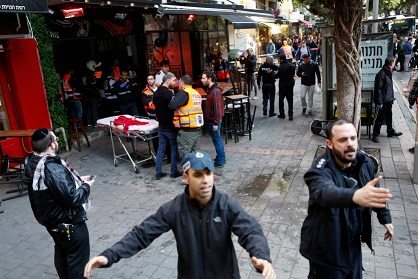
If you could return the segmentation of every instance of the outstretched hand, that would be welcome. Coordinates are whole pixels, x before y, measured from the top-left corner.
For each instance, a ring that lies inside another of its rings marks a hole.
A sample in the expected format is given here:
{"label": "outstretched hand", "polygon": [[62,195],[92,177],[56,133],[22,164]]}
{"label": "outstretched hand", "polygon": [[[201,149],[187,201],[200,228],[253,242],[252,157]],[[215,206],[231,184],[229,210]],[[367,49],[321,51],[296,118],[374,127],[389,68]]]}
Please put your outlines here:
{"label": "outstretched hand", "polygon": [[108,264],[108,260],[106,257],[102,256],[96,256],[89,260],[89,261],[86,265],[84,271],[84,276],[85,278],[89,278],[91,275],[91,271],[96,268],[107,265]]}
{"label": "outstretched hand", "polygon": [[259,259],[253,256],[251,259],[253,265],[256,269],[261,271],[263,277],[267,279],[276,279],[277,277],[273,267],[271,263],[266,260],[262,259]]}
{"label": "outstretched hand", "polygon": [[380,176],[370,181],[363,187],[355,192],[352,198],[353,202],[363,207],[380,208],[385,208],[386,204],[392,197],[392,195],[388,189],[384,188],[380,188],[374,187],[381,181],[382,177]]}

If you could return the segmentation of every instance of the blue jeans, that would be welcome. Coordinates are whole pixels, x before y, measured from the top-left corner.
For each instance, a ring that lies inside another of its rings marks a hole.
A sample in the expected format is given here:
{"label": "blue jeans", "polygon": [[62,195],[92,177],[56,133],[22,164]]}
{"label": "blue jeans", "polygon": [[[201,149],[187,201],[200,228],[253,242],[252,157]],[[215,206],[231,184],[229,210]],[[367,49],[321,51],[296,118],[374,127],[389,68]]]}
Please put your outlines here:
{"label": "blue jeans", "polygon": [[177,131],[159,131],[159,144],[156,159],[156,173],[158,174],[162,173],[162,163],[164,154],[168,144],[171,146],[170,159],[171,157],[171,174],[176,174],[177,170],[177,161],[176,159],[178,151],[177,150]]}
{"label": "blue jeans", "polygon": [[215,165],[223,165],[225,162],[225,156],[224,147],[221,135],[221,127],[222,123],[218,123],[218,131],[214,132],[213,129],[213,122],[210,122],[208,127],[210,135],[216,151],[216,156],[214,162]]}

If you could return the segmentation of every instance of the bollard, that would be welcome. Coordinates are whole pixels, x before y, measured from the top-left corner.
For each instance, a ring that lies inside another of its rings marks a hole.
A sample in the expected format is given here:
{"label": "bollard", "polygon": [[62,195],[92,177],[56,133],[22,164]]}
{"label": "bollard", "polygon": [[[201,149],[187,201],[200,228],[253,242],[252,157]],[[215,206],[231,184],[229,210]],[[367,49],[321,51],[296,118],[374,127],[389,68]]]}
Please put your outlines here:
{"label": "bollard", "polygon": [[413,178],[413,182],[414,184],[418,184],[418,141],[416,141],[415,144],[414,161]]}

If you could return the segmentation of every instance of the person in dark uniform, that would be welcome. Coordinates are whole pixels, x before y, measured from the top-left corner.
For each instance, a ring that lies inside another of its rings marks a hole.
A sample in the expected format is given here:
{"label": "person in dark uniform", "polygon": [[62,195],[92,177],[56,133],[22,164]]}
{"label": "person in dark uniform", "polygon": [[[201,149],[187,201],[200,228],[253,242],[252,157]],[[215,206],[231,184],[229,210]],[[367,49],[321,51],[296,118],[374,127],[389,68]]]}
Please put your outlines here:
{"label": "person in dark uniform", "polygon": [[294,120],[293,119],[293,90],[295,82],[294,76],[295,76],[296,67],[291,63],[287,61],[286,57],[283,53],[280,57],[280,66],[276,75],[277,78],[279,78],[279,113],[278,118],[285,119],[284,102],[285,97],[288,103],[288,116],[290,121]]}
{"label": "person in dark uniform", "polygon": [[374,101],[376,106],[377,114],[373,128],[372,141],[378,143],[379,141],[380,130],[384,119],[387,126],[387,137],[394,137],[401,136],[402,132],[395,131],[392,125],[392,111],[393,101],[395,100],[393,87],[393,83],[392,72],[395,66],[395,57],[389,57],[385,59],[385,64],[375,77],[374,88]]}
{"label": "person in dark uniform", "polygon": [[[257,81],[258,88],[262,90],[263,98],[263,115],[267,117],[267,105],[270,101],[269,118],[277,115],[274,111],[275,93],[275,87],[276,75],[279,68],[277,65],[273,64],[274,60],[272,56],[267,56],[265,61],[260,67],[258,72]],[[261,81],[262,83],[262,89],[261,87]]]}
{"label": "person in dark uniform", "polygon": [[371,239],[372,231],[371,209],[377,213],[378,220],[387,230],[384,236],[384,240],[391,240],[394,233],[390,211],[385,204],[393,197],[388,189],[379,187],[382,176],[375,178],[377,167],[376,160],[358,148],[357,130],[352,123],[344,119],[340,119],[328,124],[326,131],[327,137],[325,154],[316,160],[314,164],[303,177],[309,189],[309,197],[308,214],[304,221],[301,232],[300,254],[309,260],[310,268],[308,279],[362,279],[362,261],[361,242],[365,242],[373,252]]}

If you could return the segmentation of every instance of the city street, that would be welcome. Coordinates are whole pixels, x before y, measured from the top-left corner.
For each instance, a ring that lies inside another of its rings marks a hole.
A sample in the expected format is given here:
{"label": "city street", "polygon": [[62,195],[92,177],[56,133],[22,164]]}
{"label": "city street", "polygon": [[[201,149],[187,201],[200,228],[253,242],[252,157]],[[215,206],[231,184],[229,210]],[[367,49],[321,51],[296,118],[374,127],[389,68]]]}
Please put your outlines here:
{"label": "city street", "polygon": [[[217,188],[238,199],[246,210],[260,222],[268,239],[271,251],[271,256],[278,278],[308,278],[308,261],[299,254],[300,230],[307,211],[308,189],[303,180],[303,175],[311,165],[319,147],[325,143],[325,138],[310,133],[311,120],[321,118],[321,94],[315,95],[313,116],[300,115],[302,110],[299,96],[300,80],[298,78],[294,93],[294,121],[262,116],[261,91],[258,100],[251,101],[257,108],[252,140],[241,136],[237,144],[231,139],[225,147],[227,159],[225,168],[215,170],[215,184]],[[384,127],[379,144],[373,143],[366,134],[366,127],[362,128],[361,145],[364,149],[373,148],[379,153],[384,180],[383,186],[389,188],[395,197],[389,204],[392,213],[395,235],[393,242],[383,241],[385,230],[373,216],[373,243],[375,255],[363,244],[363,256],[364,278],[418,278],[418,186],[412,183],[413,157],[407,150],[414,145],[415,129],[415,112],[408,108],[407,101],[401,94],[410,73],[393,73],[396,80],[396,101],[393,107],[394,128],[402,132],[404,136],[388,138]],[[137,175],[128,162],[119,162],[118,168],[114,166],[110,137],[104,134],[100,137],[91,141],[91,149],[83,144],[81,152],[75,150],[61,155],[82,175],[93,174],[97,176],[91,195],[92,205],[88,212],[88,226],[90,234],[91,257],[97,255],[121,238],[134,224],[138,224],[164,203],[183,191],[184,185],[181,178],[174,179],[166,177],[158,181],[154,179],[155,171],[153,166],[141,167]],[[45,228],[38,224],[33,216],[27,195],[19,198],[3,202],[0,208],[4,213],[0,215],[0,278],[8,279],[23,278],[58,278],[53,263],[53,242]],[[107,269],[94,270],[93,278],[177,278],[177,252],[174,236],[170,231],[154,241],[150,247],[129,259],[125,259]],[[262,278],[252,268],[248,253],[235,243],[242,278]],[[214,156],[214,148],[209,136],[205,134],[201,140],[201,148]],[[1,185],[0,197],[5,197],[4,191],[10,187]],[[167,173],[170,167],[166,163],[163,167]],[[278,113],[278,97],[276,97],[276,112]],[[146,145],[138,143],[144,150]]]}

